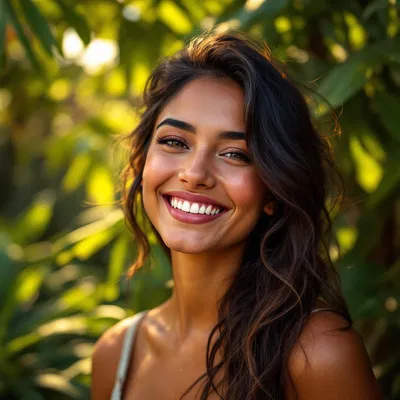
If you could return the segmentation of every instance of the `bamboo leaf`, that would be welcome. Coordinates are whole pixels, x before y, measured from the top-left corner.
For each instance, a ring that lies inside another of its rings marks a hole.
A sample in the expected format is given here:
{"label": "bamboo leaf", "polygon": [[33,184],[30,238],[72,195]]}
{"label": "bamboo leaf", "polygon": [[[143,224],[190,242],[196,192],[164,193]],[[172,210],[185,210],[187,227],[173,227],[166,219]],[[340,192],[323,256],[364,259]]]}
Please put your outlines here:
{"label": "bamboo leaf", "polygon": [[62,51],[61,47],[55,38],[45,18],[41,13],[35,4],[30,0],[21,0],[20,2],[22,10],[25,16],[28,23],[39,40],[44,50],[53,58],[53,46],[56,47],[60,54],[62,55]]}
{"label": "bamboo leaf", "polygon": [[67,6],[64,2],[64,0],[56,0],[59,6],[62,10],[66,19],[72,28],[73,27],[79,36],[86,45],[88,45],[91,39],[91,34],[90,29],[85,18],[80,14],[74,10],[71,6]]}
{"label": "bamboo leaf", "polygon": [[24,32],[23,28],[18,19],[15,11],[12,6],[9,2],[3,2],[3,6],[9,19],[10,20],[21,43],[25,50],[27,56],[34,69],[41,75],[43,75],[43,72],[39,62],[38,62],[36,57],[33,51],[30,43]]}

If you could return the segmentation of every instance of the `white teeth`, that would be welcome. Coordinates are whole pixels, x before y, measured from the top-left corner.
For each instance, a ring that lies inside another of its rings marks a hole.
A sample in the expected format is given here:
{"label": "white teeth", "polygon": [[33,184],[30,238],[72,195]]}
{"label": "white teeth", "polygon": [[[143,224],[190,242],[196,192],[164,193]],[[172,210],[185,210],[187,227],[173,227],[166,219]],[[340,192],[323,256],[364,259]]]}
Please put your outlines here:
{"label": "white teeth", "polygon": [[204,204],[200,206],[198,203],[191,203],[188,201],[173,197],[173,198],[170,199],[170,203],[172,207],[177,208],[185,212],[187,212],[195,214],[201,214],[214,215],[219,214],[221,210],[212,206],[213,205],[204,205]]}
{"label": "white teeth", "polygon": [[193,203],[190,208],[190,213],[198,214],[199,212],[199,205],[197,203]]}
{"label": "white teeth", "polygon": [[189,212],[190,212],[190,203],[188,201],[184,201],[182,208],[182,211]]}

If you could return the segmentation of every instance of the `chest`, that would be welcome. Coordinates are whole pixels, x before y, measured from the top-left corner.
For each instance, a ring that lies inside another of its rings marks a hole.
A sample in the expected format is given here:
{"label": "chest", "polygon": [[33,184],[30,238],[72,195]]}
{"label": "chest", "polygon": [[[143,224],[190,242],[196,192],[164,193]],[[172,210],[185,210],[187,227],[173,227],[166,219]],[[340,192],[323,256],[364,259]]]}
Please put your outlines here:
{"label": "chest", "polygon": [[[195,381],[206,372],[206,343],[191,347],[178,353],[168,353],[164,355],[154,354],[139,333],[139,336],[134,344],[129,367],[125,383],[123,400],[141,400],[146,399],[169,400],[178,400]],[[203,379],[192,388],[188,394],[184,396],[183,400],[199,400],[205,380]],[[214,392],[208,396],[207,400],[216,400],[221,398]],[[222,374],[217,374],[214,379],[214,383],[218,383],[221,379]],[[216,358],[217,364],[220,358]]]}
{"label": "chest", "polygon": [[[178,400],[205,371],[198,368],[192,368],[189,370],[174,370],[172,367],[168,368],[161,368],[155,365],[150,365],[135,374],[135,379],[129,378],[126,383],[123,400],[141,400],[146,399],[169,400]],[[203,387],[203,380],[198,383],[184,396],[183,400],[199,400]],[[216,400],[221,398],[213,393],[208,396],[207,400]]]}

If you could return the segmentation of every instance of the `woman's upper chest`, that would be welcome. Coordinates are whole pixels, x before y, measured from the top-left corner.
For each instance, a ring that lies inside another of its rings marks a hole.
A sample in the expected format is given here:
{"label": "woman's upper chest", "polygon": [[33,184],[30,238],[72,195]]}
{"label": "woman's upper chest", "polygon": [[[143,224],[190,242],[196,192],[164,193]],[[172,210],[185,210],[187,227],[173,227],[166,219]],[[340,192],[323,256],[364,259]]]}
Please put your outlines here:
{"label": "woman's upper chest", "polygon": [[[178,400],[187,389],[201,376],[206,372],[206,349],[208,336],[204,335],[189,342],[178,350],[168,341],[168,337],[152,332],[144,321],[141,327],[137,331],[131,352],[131,356],[124,386],[123,399],[128,400],[156,399],[161,400]],[[199,399],[199,391],[203,386],[203,379],[183,398],[189,400]],[[214,393],[207,398],[211,400],[220,398]],[[217,375],[213,382],[218,382],[221,375]],[[215,365],[219,362],[220,358],[216,356]]]}

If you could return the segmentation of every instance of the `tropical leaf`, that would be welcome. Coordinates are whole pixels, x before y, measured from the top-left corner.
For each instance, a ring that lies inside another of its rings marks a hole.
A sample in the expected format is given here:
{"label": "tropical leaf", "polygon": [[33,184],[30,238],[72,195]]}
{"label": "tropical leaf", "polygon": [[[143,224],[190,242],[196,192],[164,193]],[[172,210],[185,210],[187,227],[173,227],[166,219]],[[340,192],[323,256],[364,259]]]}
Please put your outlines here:
{"label": "tropical leaf", "polygon": [[11,4],[7,0],[3,4],[4,10],[9,20],[13,26],[23,47],[24,47],[26,54],[34,69],[43,77],[43,72],[41,66],[36,57],[34,53],[30,42],[25,34],[24,30],[18,18],[16,13]]}
{"label": "tropical leaf", "polygon": [[321,79],[318,90],[319,94],[328,101],[331,106],[335,108],[343,104],[362,89],[368,79],[366,74],[368,70],[374,69],[379,66],[385,63],[389,54],[395,51],[399,51],[400,40],[384,40],[384,41],[367,46],[357,53],[350,56],[344,63],[334,67],[328,72],[326,76]]}
{"label": "tropical leaf", "polygon": [[74,28],[77,33],[85,44],[88,45],[91,40],[91,32],[88,24],[84,16],[83,16],[71,7],[71,5],[66,5],[65,0],[56,0],[56,1],[63,12],[66,19],[70,26]]}
{"label": "tropical leaf", "polygon": [[55,38],[51,30],[47,21],[32,0],[20,0],[21,8],[25,16],[26,20],[30,26],[33,32],[35,33],[43,48],[52,58],[53,54],[53,49],[56,48],[62,56],[62,51],[61,47]]}

